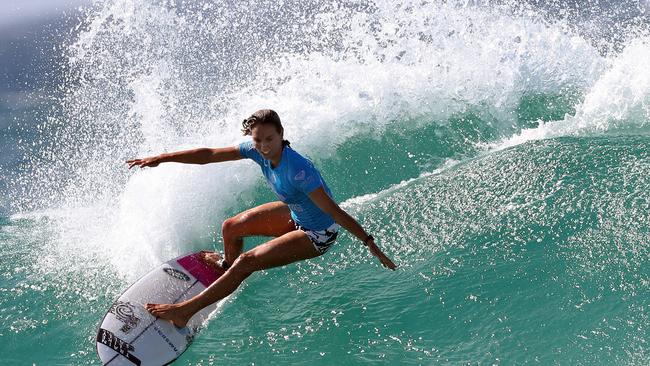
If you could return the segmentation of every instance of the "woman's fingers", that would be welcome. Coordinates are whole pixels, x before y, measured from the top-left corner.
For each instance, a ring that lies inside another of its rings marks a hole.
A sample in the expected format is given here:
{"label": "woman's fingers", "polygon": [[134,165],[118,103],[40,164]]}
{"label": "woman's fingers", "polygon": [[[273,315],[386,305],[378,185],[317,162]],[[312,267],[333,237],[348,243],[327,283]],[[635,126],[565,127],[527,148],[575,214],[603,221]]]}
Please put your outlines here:
{"label": "woman's fingers", "polygon": [[131,169],[134,166],[142,164],[142,160],[138,159],[133,159],[135,160],[129,160],[128,159],[127,164],[129,164],[129,168],[127,169]]}
{"label": "woman's fingers", "polygon": [[396,266],[388,257],[384,256],[383,257],[382,263],[388,268],[392,270],[395,270],[396,268]]}
{"label": "woman's fingers", "polygon": [[392,270],[395,270],[396,266],[374,243],[375,242],[371,242],[368,246],[372,254],[377,257],[380,261],[382,265]]}
{"label": "woman's fingers", "polygon": [[137,159],[127,160],[126,163],[130,165],[128,169],[130,169],[135,166],[139,166],[140,168],[147,167],[154,167],[158,165],[159,164],[156,164],[154,160],[150,158],[147,158],[143,159]]}
{"label": "woman's fingers", "polygon": [[382,253],[377,257],[379,258],[381,263],[386,267],[392,270],[396,269],[396,265],[386,256]]}

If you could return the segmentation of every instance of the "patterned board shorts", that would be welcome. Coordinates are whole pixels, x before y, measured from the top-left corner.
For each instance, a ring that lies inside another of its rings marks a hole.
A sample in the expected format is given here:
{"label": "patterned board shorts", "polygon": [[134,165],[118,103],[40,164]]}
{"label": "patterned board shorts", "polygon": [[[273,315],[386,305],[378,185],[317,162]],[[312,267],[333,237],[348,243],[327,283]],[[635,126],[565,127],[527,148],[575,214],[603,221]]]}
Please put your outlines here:
{"label": "patterned board shorts", "polygon": [[317,251],[321,254],[326,253],[334,243],[338,235],[338,231],[340,227],[338,224],[334,223],[333,225],[324,230],[311,230],[300,226],[296,224],[296,228],[305,232],[311,241]]}

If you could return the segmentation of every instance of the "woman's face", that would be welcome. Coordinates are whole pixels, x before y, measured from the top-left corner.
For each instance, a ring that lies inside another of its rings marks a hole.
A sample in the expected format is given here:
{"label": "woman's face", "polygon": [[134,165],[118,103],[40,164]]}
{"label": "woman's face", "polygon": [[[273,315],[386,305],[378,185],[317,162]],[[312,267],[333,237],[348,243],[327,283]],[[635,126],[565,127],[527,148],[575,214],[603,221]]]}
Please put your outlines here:
{"label": "woman's face", "polygon": [[270,124],[258,124],[252,128],[251,133],[254,145],[257,151],[261,153],[264,158],[268,160],[272,160],[280,154],[281,154],[283,143],[283,136],[279,133],[274,125]]}

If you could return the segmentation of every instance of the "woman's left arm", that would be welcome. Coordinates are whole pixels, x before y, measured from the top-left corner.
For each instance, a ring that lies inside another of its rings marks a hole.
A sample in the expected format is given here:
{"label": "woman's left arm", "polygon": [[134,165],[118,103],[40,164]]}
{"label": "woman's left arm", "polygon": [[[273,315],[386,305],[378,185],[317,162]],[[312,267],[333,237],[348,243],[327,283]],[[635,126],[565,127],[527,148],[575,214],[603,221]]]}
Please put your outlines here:
{"label": "woman's left arm", "polygon": [[332,216],[335,221],[364,243],[369,249],[371,253],[379,259],[382,265],[390,269],[395,270],[396,266],[379,248],[375,243],[374,238],[365,231],[358,222],[339,206],[325,191],[322,185],[309,194],[310,199],[324,212]]}

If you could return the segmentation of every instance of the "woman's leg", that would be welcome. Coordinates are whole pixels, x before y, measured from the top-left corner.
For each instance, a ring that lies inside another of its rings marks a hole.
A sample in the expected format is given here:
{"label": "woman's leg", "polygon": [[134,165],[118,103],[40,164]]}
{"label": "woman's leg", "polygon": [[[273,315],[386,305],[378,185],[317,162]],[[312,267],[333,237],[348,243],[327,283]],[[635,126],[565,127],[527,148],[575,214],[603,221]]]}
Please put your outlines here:
{"label": "woman's leg", "polygon": [[168,320],[178,327],[184,327],[192,316],[203,308],[228,296],[249,276],[256,271],[284,265],[298,261],[313,258],[320,255],[304,232],[300,230],[295,230],[281,236],[256,247],[240,255],[232,265],[230,269],[200,294],[182,303],[161,305],[153,304],[147,304],[145,308],[157,317]]}
{"label": "woman's leg", "polygon": [[243,238],[247,236],[263,236],[278,237],[295,229],[295,225],[291,217],[289,207],[282,202],[278,201],[261,205],[245,211],[235,216],[224,221],[222,225],[222,234],[224,245],[225,258],[226,262],[232,265],[242,252],[243,246]]}

